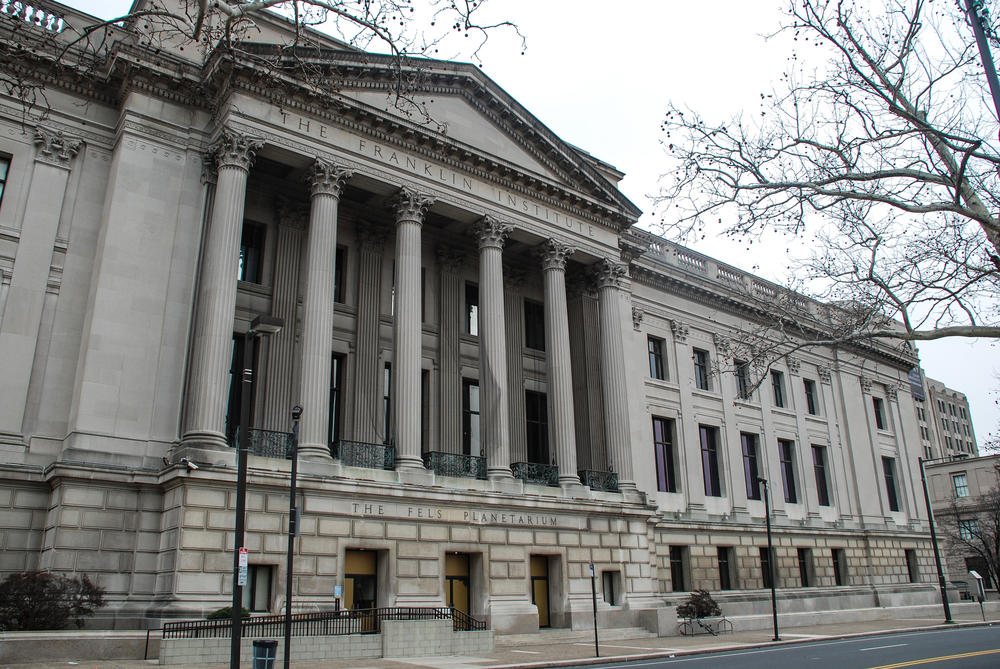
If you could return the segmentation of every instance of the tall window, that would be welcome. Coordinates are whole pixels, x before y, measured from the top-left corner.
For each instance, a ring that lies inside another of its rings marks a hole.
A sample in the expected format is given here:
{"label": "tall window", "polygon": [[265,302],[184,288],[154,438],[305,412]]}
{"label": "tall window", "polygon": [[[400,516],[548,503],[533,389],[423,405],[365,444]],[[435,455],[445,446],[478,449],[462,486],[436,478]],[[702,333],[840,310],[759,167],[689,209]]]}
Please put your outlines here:
{"label": "tall window", "polygon": [[671,546],[669,550],[671,579],[672,587],[673,592],[682,592],[686,590],[684,567],[684,555],[685,551],[684,547],[676,546]]}
{"label": "tall window", "polygon": [[[237,430],[241,421],[242,399],[242,380],[245,367],[256,369],[256,362],[259,338],[250,339],[250,348],[246,366],[244,366],[243,354],[245,337],[241,334],[233,334],[233,353],[231,361],[229,399],[226,416],[226,434],[227,442],[235,447],[236,443]],[[249,407],[248,425],[253,426],[256,386],[256,374],[251,377],[251,399]]]}
{"label": "tall window", "polygon": [[648,340],[648,350],[650,371],[650,375],[652,379],[666,380],[665,371],[663,349],[664,340],[649,335]]}
{"label": "tall window", "polygon": [[758,455],[758,440],[757,435],[744,433],[741,433],[742,450],[746,485],[747,497],[752,500],[761,500],[760,484],[757,480],[759,474]]}
{"label": "tall window", "polygon": [[828,486],[828,481],[826,469],[826,447],[812,445],[812,451],[815,477],[817,490],[818,502],[820,506],[830,506],[830,502]]}
{"label": "tall window", "polygon": [[765,588],[772,588],[772,579],[771,566],[772,562],[770,553],[767,547],[759,547],[759,549],[763,586]]}
{"label": "tall window", "polygon": [[700,436],[705,492],[705,496],[716,497],[721,497],[721,488],[717,444],[718,428],[700,425]]}
{"label": "tall window", "polygon": [[887,495],[890,511],[895,512],[899,512],[899,504],[896,487],[895,460],[894,458],[882,457],[882,462]]}
{"label": "tall window", "polygon": [[748,363],[740,360],[735,360],[735,374],[737,389],[737,398],[747,400],[751,399],[750,386],[750,372]]}
{"label": "tall window", "polygon": [[479,294],[478,285],[470,282],[465,283],[465,332],[468,334],[478,336],[479,332]]}
{"label": "tall window", "polygon": [[886,422],[884,414],[884,403],[882,399],[877,397],[873,397],[873,407],[877,430],[886,430]]}
{"label": "tall window", "polygon": [[917,560],[916,551],[912,549],[906,549],[904,553],[907,566],[907,570],[910,583],[916,583],[920,581],[919,572]]}
{"label": "tall window", "polygon": [[331,445],[340,439],[340,411],[342,383],[342,372],[344,360],[342,356],[333,355],[331,361],[330,392],[328,418],[328,441]]}
{"label": "tall window", "polygon": [[709,355],[707,351],[695,349],[693,351],[695,379],[697,388],[703,390],[710,390],[709,375]]}
{"label": "tall window", "polygon": [[257,284],[261,283],[263,252],[266,228],[263,226],[245,222],[242,229],[239,269],[239,280]]}
{"label": "tall window", "polygon": [[838,586],[843,586],[846,582],[846,555],[844,549],[834,548],[832,551],[832,559],[835,583]]}
{"label": "tall window", "polygon": [[544,307],[542,303],[529,300],[524,300],[525,326],[525,347],[540,351],[545,351]]}
{"label": "tall window", "polygon": [[734,581],[732,571],[733,564],[732,557],[732,547],[717,547],[717,555],[719,571],[720,586],[720,590],[732,590]]}
{"label": "tall window", "polygon": [[346,275],[346,247],[342,246],[337,246],[335,254],[334,291],[334,302],[342,304],[346,303],[345,295],[346,295],[345,279]]}
{"label": "tall window", "polygon": [[0,201],[2,201],[4,187],[8,177],[8,173],[10,164],[10,160],[5,158],[0,158]]}
{"label": "tall window", "polygon": [[960,539],[967,541],[971,541],[975,539],[979,536],[979,524],[978,519],[965,519],[959,521],[959,529]]}
{"label": "tall window", "polygon": [[657,490],[664,492],[677,492],[672,438],[673,434],[673,421],[665,418],[653,417],[653,428],[655,459],[657,475]]}
{"label": "tall window", "polygon": [[786,503],[797,503],[793,454],[794,447],[792,441],[780,440],[778,442],[780,465],[783,483],[784,497]]}
{"label": "tall window", "polygon": [[549,464],[548,447],[547,405],[545,394],[526,390],[525,395],[526,408],[527,450],[528,461],[534,463]]}
{"label": "tall window", "polygon": [[386,362],[384,369],[384,380],[383,389],[384,395],[383,399],[384,423],[383,443],[387,444],[391,443],[391,387],[392,383],[391,364]]}
{"label": "tall window", "polygon": [[966,473],[952,475],[956,499],[957,498],[969,497],[969,493]]}
{"label": "tall window", "polygon": [[242,590],[243,606],[251,612],[262,613],[268,612],[271,589],[272,571],[273,567],[268,565],[249,565],[247,572],[247,584]]}
{"label": "tall window", "polygon": [[815,381],[808,379],[803,380],[805,392],[807,412],[811,415],[818,415],[819,411],[816,390],[816,385]]}
{"label": "tall window", "polygon": [[478,381],[466,379],[463,382],[463,454],[468,455],[481,455],[480,418],[480,390]]}
{"label": "tall window", "polygon": [[811,559],[810,550],[807,548],[798,548],[797,553],[800,581],[802,587],[810,587],[811,585],[810,571],[811,565]]}
{"label": "tall window", "polygon": [[783,373],[778,371],[771,371],[771,381],[772,385],[774,406],[779,408],[783,408],[786,406],[783,380]]}

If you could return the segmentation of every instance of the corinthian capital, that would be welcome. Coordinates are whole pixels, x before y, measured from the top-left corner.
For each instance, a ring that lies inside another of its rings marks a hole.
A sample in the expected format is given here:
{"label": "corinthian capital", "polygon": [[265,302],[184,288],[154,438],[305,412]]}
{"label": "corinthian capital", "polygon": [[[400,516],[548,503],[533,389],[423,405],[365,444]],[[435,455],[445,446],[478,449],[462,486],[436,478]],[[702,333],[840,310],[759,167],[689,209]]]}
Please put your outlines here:
{"label": "corinthian capital", "polygon": [[60,131],[38,126],[35,131],[34,142],[38,147],[37,161],[69,169],[72,158],[79,152],[83,144],[82,140],[68,138]]}
{"label": "corinthian capital", "polygon": [[263,140],[227,130],[224,130],[219,140],[209,149],[209,153],[214,156],[218,168],[229,167],[235,167],[248,172],[250,167],[253,163],[256,153],[264,144]]}
{"label": "corinthian capital", "polygon": [[327,194],[339,199],[347,180],[352,176],[354,172],[325,159],[317,158],[309,168],[306,178],[310,185],[310,195]]}
{"label": "corinthian capital", "polygon": [[291,200],[281,195],[277,195],[276,206],[277,219],[280,226],[301,232],[306,230],[307,224],[309,217],[309,207],[305,204]]}
{"label": "corinthian capital", "polygon": [[562,243],[554,239],[549,239],[534,249],[534,254],[541,259],[542,267],[543,270],[555,269],[564,270],[568,259],[576,250],[575,248]]}
{"label": "corinthian capital", "polygon": [[621,279],[626,275],[626,267],[608,258],[604,258],[593,265],[591,270],[598,288],[609,287],[617,288]]}
{"label": "corinthian capital", "polygon": [[433,197],[424,195],[407,187],[403,186],[398,193],[386,202],[386,207],[395,212],[397,224],[404,221],[422,222],[428,208],[437,200]]}
{"label": "corinthian capital", "polygon": [[486,215],[478,221],[472,229],[473,234],[477,238],[478,249],[489,248],[497,248],[502,250],[506,236],[513,230],[513,226],[502,222],[489,215]]}

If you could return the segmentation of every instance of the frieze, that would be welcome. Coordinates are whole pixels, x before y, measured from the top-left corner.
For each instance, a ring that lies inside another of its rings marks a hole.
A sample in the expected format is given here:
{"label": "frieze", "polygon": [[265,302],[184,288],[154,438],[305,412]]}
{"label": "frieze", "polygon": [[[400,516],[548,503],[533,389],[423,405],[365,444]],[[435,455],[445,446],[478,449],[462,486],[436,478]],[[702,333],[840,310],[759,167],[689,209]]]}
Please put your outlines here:
{"label": "frieze", "polygon": [[330,509],[336,513],[365,518],[402,519],[420,521],[432,520],[453,524],[460,523],[484,525],[535,527],[552,527],[573,530],[586,530],[586,518],[547,513],[496,510],[495,508],[451,507],[432,505],[389,502],[357,502],[345,500],[333,503],[338,508]]}

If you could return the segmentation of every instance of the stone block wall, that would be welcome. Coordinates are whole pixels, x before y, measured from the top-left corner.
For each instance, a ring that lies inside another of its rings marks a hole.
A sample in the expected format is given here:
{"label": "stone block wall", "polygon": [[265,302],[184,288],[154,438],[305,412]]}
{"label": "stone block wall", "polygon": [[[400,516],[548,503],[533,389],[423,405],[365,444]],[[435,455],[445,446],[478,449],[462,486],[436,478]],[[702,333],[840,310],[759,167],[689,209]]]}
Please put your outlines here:
{"label": "stone block wall", "polygon": [[481,653],[489,653],[493,651],[493,630],[461,632],[454,632],[452,620],[427,620],[425,621],[383,621],[382,626],[382,656],[386,658],[394,658],[466,655]]}
{"label": "stone block wall", "polygon": [[[382,657],[382,638],[377,634],[314,637],[293,637],[291,661],[302,662],[318,662],[330,660],[362,660]],[[182,665],[223,663],[229,664],[231,649],[230,637],[202,639],[164,639],[160,646],[159,665]],[[241,666],[249,666],[252,660],[253,638],[242,638],[241,643]],[[280,666],[284,657],[283,643],[279,638],[276,666]]]}
{"label": "stone block wall", "polygon": [[[36,481],[32,481],[30,477],[24,476],[19,480],[4,480],[0,489],[0,580],[11,574],[37,570],[39,566],[39,552],[43,541],[46,517],[49,505],[49,485]],[[8,476],[9,472],[4,472],[4,479]]]}

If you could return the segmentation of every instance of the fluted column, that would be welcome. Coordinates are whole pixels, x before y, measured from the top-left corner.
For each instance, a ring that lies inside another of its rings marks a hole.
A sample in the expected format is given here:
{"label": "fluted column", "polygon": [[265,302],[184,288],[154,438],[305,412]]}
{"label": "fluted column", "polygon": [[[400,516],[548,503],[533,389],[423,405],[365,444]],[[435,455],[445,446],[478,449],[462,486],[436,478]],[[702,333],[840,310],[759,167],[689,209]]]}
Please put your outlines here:
{"label": "fluted column", "polygon": [[285,324],[281,330],[268,338],[268,361],[264,410],[264,429],[276,431],[288,431],[290,423],[290,410],[292,405],[293,361],[294,354],[301,250],[308,217],[307,207],[279,196],[277,207],[278,228],[274,288],[272,303],[272,315],[282,318]]}
{"label": "fluted column", "polygon": [[488,465],[487,474],[490,479],[510,478],[510,440],[505,331],[502,252],[504,240],[513,227],[487,215],[479,221],[474,229],[479,249],[480,269],[479,297],[480,303],[480,377],[482,438]]}
{"label": "fluted column", "polygon": [[460,367],[460,338],[462,310],[460,273],[464,254],[449,247],[439,247],[437,256],[440,273],[440,333],[439,337],[440,397],[440,451],[460,454],[462,450],[462,383]]}
{"label": "fluted column", "polygon": [[241,236],[244,213],[247,178],[256,152],[264,145],[261,140],[226,130],[210,152],[214,155],[218,173],[214,206],[202,258],[191,372],[189,377],[186,425],[183,441],[223,447],[227,445],[224,433],[224,422],[229,390],[229,371],[232,359],[233,323],[236,300]]}
{"label": "fluted column", "polygon": [[631,452],[629,414],[619,300],[619,282],[626,272],[626,267],[607,258],[595,265],[595,277],[598,286],[601,338],[601,367],[606,436],[611,465],[619,476],[619,487],[635,489]]}
{"label": "fluted column", "polygon": [[[354,440],[367,443],[381,442],[381,425],[378,420],[378,406],[380,398],[381,371],[379,363],[379,334],[382,263],[387,229],[359,221],[356,233],[358,244],[358,286],[355,369],[355,387],[353,413],[353,430]],[[389,435],[382,435],[387,442]]]}
{"label": "fluted column", "polygon": [[549,417],[550,430],[560,474],[559,479],[561,484],[579,484],[577,461],[571,363],[565,275],[566,261],[576,250],[552,238],[535,250],[542,262],[544,293],[544,316]]}
{"label": "fluted column", "polygon": [[310,219],[307,240],[307,273],[303,304],[302,343],[302,364],[300,380],[300,402],[303,409],[299,450],[300,456],[329,458],[328,430],[331,359],[331,344],[334,318],[335,270],[338,204],[341,193],[352,172],[323,159],[317,159],[310,168],[308,176],[311,196]]}
{"label": "fluted column", "polygon": [[392,406],[393,415],[391,423],[396,454],[397,469],[423,468],[421,453],[421,420],[420,391],[421,369],[421,276],[421,230],[423,218],[434,199],[404,187],[387,204],[396,214],[396,261],[393,369]]}
{"label": "fluted column", "polygon": [[524,384],[523,344],[524,338],[524,305],[521,288],[526,273],[522,270],[514,269],[508,266],[504,268],[504,284],[506,344],[507,351],[509,426],[511,461],[516,462],[527,461],[526,427]]}

